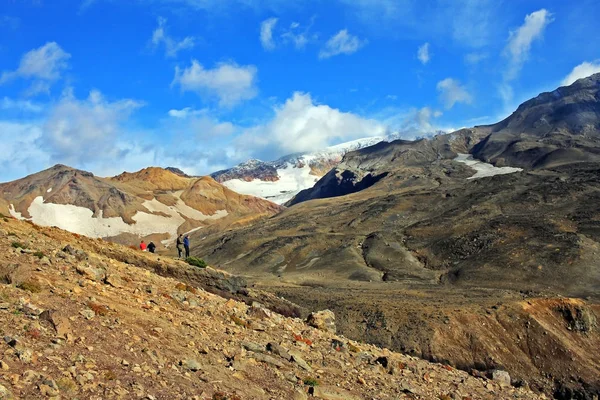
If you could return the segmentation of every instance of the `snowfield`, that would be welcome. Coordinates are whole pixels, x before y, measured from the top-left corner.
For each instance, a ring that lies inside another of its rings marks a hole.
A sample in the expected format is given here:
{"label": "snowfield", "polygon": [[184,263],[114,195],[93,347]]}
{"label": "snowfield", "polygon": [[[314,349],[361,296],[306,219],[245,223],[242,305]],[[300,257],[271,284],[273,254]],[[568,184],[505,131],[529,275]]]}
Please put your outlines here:
{"label": "snowfield", "polygon": [[[232,179],[221,183],[228,188],[239,193],[263,198],[278,204],[283,204],[290,200],[302,190],[312,188],[322,176],[310,175],[311,165],[325,164],[331,160],[341,160],[346,153],[370,146],[386,140],[386,137],[371,137],[356,140],[332,146],[316,152],[297,155],[286,156],[269,164],[278,166],[277,171],[279,180],[274,182],[257,179],[250,181],[239,179]],[[304,164],[302,168],[296,167],[297,163]]]}
{"label": "snowfield", "polygon": [[[130,226],[120,217],[103,218],[101,210],[98,217],[93,217],[93,212],[89,208],[61,204],[45,203],[42,196],[36,197],[28,208],[32,223],[43,226],[55,226],[68,231],[90,237],[97,238],[116,236],[123,233],[131,233],[141,237],[153,234],[167,233],[170,237],[162,243],[166,244],[176,238],[178,229],[185,221],[185,217],[199,221],[222,218],[228,215],[227,210],[219,210],[213,215],[206,215],[186,205],[180,198],[182,192],[175,192],[174,195],[179,199],[175,206],[168,206],[155,199],[146,201],[142,204],[149,212],[138,212],[131,218],[136,222]],[[9,209],[12,216],[19,219],[25,219],[20,213],[16,212],[12,203]],[[151,214],[155,212],[160,212],[169,216]]]}
{"label": "snowfield", "polygon": [[279,180],[275,182],[267,181],[256,179],[248,182],[240,179],[234,179],[223,182],[223,185],[236,192],[266,199],[277,204],[283,204],[293,198],[296,194],[302,190],[313,187],[316,182],[320,177],[310,174],[311,169],[307,164],[302,168],[298,168],[288,162],[286,168],[277,169]]}
{"label": "snowfield", "polygon": [[508,174],[517,172],[522,171],[522,168],[508,167],[496,167],[491,164],[485,163],[481,161],[475,159],[469,154],[460,154],[453,160],[458,162],[463,163],[477,171],[476,174],[468,178],[468,180],[477,179],[499,175]]}

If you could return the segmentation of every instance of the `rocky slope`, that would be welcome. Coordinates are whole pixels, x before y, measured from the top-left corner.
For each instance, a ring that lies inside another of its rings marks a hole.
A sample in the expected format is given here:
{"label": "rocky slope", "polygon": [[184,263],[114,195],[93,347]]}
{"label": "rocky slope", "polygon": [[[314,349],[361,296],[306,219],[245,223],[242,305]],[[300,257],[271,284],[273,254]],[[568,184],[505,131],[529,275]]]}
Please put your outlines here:
{"label": "rocky slope", "polygon": [[[194,248],[194,253],[229,271],[252,277],[253,282],[312,310],[327,305],[341,316],[340,331],[349,336],[435,360],[444,360],[462,368],[486,370],[502,365],[514,376],[559,398],[592,398],[600,394],[599,335],[596,323],[600,301],[600,270],[596,265],[600,244],[600,162],[562,159],[559,164],[519,164],[508,170],[472,160],[466,154],[496,138],[490,127],[478,127],[419,141],[382,143],[349,154],[312,189],[299,194],[281,214],[252,226],[207,237]],[[597,75],[560,91],[580,90],[580,94],[573,93],[570,109],[590,110],[588,84],[597,81]],[[572,318],[589,320],[584,330],[573,329]],[[520,107],[519,115],[533,113],[538,101]],[[585,133],[588,145],[599,132]],[[580,134],[573,131],[573,143],[581,140]],[[585,151],[593,158],[598,146]],[[556,120],[556,127],[570,126]]]}
{"label": "rocky slope", "polygon": [[549,93],[543,93],[519,106],[515,112],[504,120],[494,125],[477,128],[490,133],[488,137],[472,149],[472,153],[476,158],[490,162],[496,165],[509,165],[527,168],[546,168],[583,162],[600,161],[600,73],[579,80],[567,87],[561,87]]}
{"label": "rocky slope", "polygon": [[143,239],[165,244],[171,243],[177,234],[214,225],[221,228],[234,224],[244,224],[254,219],[272,215],[280,211],[280,207],[265,200],[238,194],[224,187],[208,177],[198,178],[189,178],[161,168],[147,168],[134,173],[124,173],[112,178],[99,178],[88,172],[78,170],[61,165],[49,169],[13,182],[0,184],[0,211],[18,218],[23,218],[45,226],[55,226],[92,237],[102,237],[126,243],[136,243]]}
{"label": "rocky slope", "polygon": [[[250,305],[215,295],[204,290],[224,283],[229,286],[235,279],[217,271],[202,271],[173,260],[164,259],[99,240],[84,238],[53,228],[42,228],[6,218],[0,218],[0,316],[3,337],[0,364],[0,399],[76,398],[207,399],[405,399],[425,398],[530,399],[545,398],[526,389],[512,387],[507,373],[498,370],[488,377],[474,377],[444,364],[435,364],[380,348],[355,342],[336,334],[332,315],[326,312],[313,315],[309,320],[313,327],[300,320],[277,315],[255,302]],[[202,284],[194,276],[204,276]]]}

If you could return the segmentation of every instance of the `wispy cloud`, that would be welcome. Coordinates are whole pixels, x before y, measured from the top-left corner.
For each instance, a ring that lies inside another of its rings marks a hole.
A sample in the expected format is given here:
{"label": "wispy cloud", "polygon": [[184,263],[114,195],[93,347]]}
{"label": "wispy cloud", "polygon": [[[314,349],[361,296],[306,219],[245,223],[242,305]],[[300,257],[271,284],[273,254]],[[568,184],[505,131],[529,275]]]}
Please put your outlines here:
{"label": "wispy cloud", "polygon": [[5,27],[11,29],[16,29],[20,26],[20,22],[21,22],[19,18],[7,15],[0,15],[0,28]]}
{"label": "wispy cloud", "polygon": [[466,63],[470,65],[474,65],[478,64],[489,57],[489,54],[485,52],[472,52],[467,54],[466,54],[464,58],[465,62]]}
{"label": "wispy cloud", "polygon": [[260,34],[260,40],[262,45],[265,50],[275,50],[275,43],[273,39],[273,30],[278,21],[278,18],[270,18],[265,20],[261,23]]}
{"label": "wispy cloud", "polygon": [[56,42],[49,42],[44,45],[36,49],[34,49],[24,54],[17,69],[13,71],[4,71],[0,77],[0,85],[19,78],[24,79],[33,80],[31,86],[25,93],[32,96],[44,92],[48,92],[52,83],[61,78],[61,74],[68,68],[68,61],[72,56],[63,50]]}
{"label": "wispy cloud", "polygon": [[463,85],[461,85],[459,81],[451,78],[447,78],[437,83],[437,89],[440,94],[441,99],[447,109],[451,108],[457,103],[465,103],[470,104],[472,101],[472,96]]}
{"label": "wispy cloud", "polygon": [[349,34],[347,29],[343,29],[329,39],[319,54],[319,58],[324,59],[343,54],[349,55],[354,53],[366,45],[369,41],[360,39],[356,36]]}
{"label": "wispy cloud", "polygon": [[509,38],[503,53],[508,59],[508,64],[506,69],[503,74],[503,82],[498,86],[499,93],[506,107],[511,107],[514,92],[511,85],[511,81],[515,80],[518,76],[524,64],[529,58],[533,42],[541,39],[547,26],[554,20],[552,14],[545,9],[541,9],[525,16],[523,25],[509,33]]}
{"label": "wispy cloud", "polygon": [[0,102],[0,109],[8,111],[12,111],[33,113],[37,113],[42,112],[43,108],[42,104],[35,103],[29,100],[16,100],[6,97],[4,97]]}
{"label": "wispy cloud", "polygon": [[529,57],[531,48],[533,42],[542,38],[545,29],[553,20],[552,14],[545,9],[541,9],[526,16],[523,24],[517,29],[510,32],[509,39],[504,51],[509,59],[509,65],[505,75],[505,80],[512,80],[518,75],[523,65]]}
{"label": "wispy cloud", "polygon": [[253,65],[239,66],[234,63],[220,63],[214,69],[205,69],[197,60],[193,60],[191,66],[183,69],[176,67],[173,85],[178,84],[183,91],[192,91],[202,96],[213,97],[218,97],[220,106],[233,106],[244,100],[254,98],[258,92],[256,85],[258,69]]}
{"label": "wispy cloud", "polygon": [[422,64],[425,65],[430,61],[431,56],[429,48],[429,42],[425,43],[419,47],[417,53],[417,57]]}
{"label": "wispy cloud", "polygon": [[178,52],[184,50],[193,48],[196,44],[196,37],[188,36],[181,40],[177,40],[168,35],[166,31],[166,24],[167,20],[162,17],[158,17],[158,26],[153,32],[151,40],[151,44],[155,49],[163,43],[165,50],[165,55],[168,57],[176,57]]}
{"label": "wispy cloud", "polygon": [[561,86],[566,86],[570,85],[579,79],[585,78],[589,76],[600,72],[600,60],[590,62],[584,62],[574,67],[572,71],[565,77],[561,83]]}

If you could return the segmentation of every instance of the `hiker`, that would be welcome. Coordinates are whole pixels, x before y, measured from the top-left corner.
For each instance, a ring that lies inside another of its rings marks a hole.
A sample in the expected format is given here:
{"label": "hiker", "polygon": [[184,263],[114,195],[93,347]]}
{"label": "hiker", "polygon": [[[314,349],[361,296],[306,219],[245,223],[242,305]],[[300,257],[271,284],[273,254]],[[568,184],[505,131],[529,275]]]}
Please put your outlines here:
{"label": "hiker", "polygon": [[182,247],[183,243],[182,234],[180,234],[177,239],[176,244],[176,245],[178,252],[178,258],[181,258],[182,256]]}
{"label": "hiker", "polygon": [[152,241],[148,244],[147,248],[149,252],[154,253],[156,248],[156,246]]}
{"label": "hiker", "polygon": [[190,250],[189,245],[189,237],[190,236],[186,235],[183,241],[185,250],[185,254],[186,258],[189,258],[190,255],[189,254]]}
{"label": "hiker", "polygon": [[147,247],[143,240],[142,240],[140,244],[140,246],[139,246],[141,251],[146,251]]}

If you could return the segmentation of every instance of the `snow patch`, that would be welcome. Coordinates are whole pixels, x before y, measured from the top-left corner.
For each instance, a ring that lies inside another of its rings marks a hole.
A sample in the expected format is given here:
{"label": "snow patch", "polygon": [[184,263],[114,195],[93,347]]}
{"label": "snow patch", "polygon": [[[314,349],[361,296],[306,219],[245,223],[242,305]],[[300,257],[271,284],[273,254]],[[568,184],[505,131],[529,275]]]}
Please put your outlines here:
{"label": "snow patch", "polygon": [[320,177],[310,174],[311,169],[307,162],[302,168],[298,168],[289,163],[283,168],[277,169],[279,180],[274,182],[255,179],[249,182],[239,179],[235,179],[223,182],[223,185],[236,192],[263,198],[271,201],[277,204],[283,204],[291,199],[302,190],[313,187],[316,182]]}
{"label": "snow patch", "polygon": [[49,193],[54,189],[52,188],[50,188],[45,192]]}
{"label": "snow patch", "polygon": [[458,162],[463,163],[477,171],[476,174],[466,179],[470,180],[477,179],[499,175],[509,174],[517,172],[522,171],[522,168],[508,167],[496,167],[491,164],[480,161],[475,159],[469,154],[463,154],[459,153],[457,157],[453,160]]}
{"label": "snow patch", "polygon": [[25,219],[22,215],[22,213],[16,211],[14,206],[15,205],[11,204],[9,206],[9,212],[12,217],[21,220],[25,220]]}
{"label": "snow patch", "polygon": [[[137,212],[132,218],[136,223],[129,225],[120,217],[104,218],[100,210],[98,217],[94,217],[91,209],[72,205],[45,203],[42,196],[37,196],[28,208],[33,223],[43,226],[56,226],[71,232],[95,238],[116,236],[122,233],[129,233],[141,236],[164,233],[169,234],[169,239],[162,241],[165,245],[176,238],[178,228],[186,221],[184,217],[200,221],[223,218],[229,213],[225,210],[219,210],[213,215],[206,215],[188,206],[180,198],[175,206],[168,206],[155,199],[144,201],[143,205],[149,212]],[[8,209],[12,216],[19,219],[24,219],[20,213],[16,212],[12,203]],[[151,214],[156,211],[167,215],[167,216]]]}

